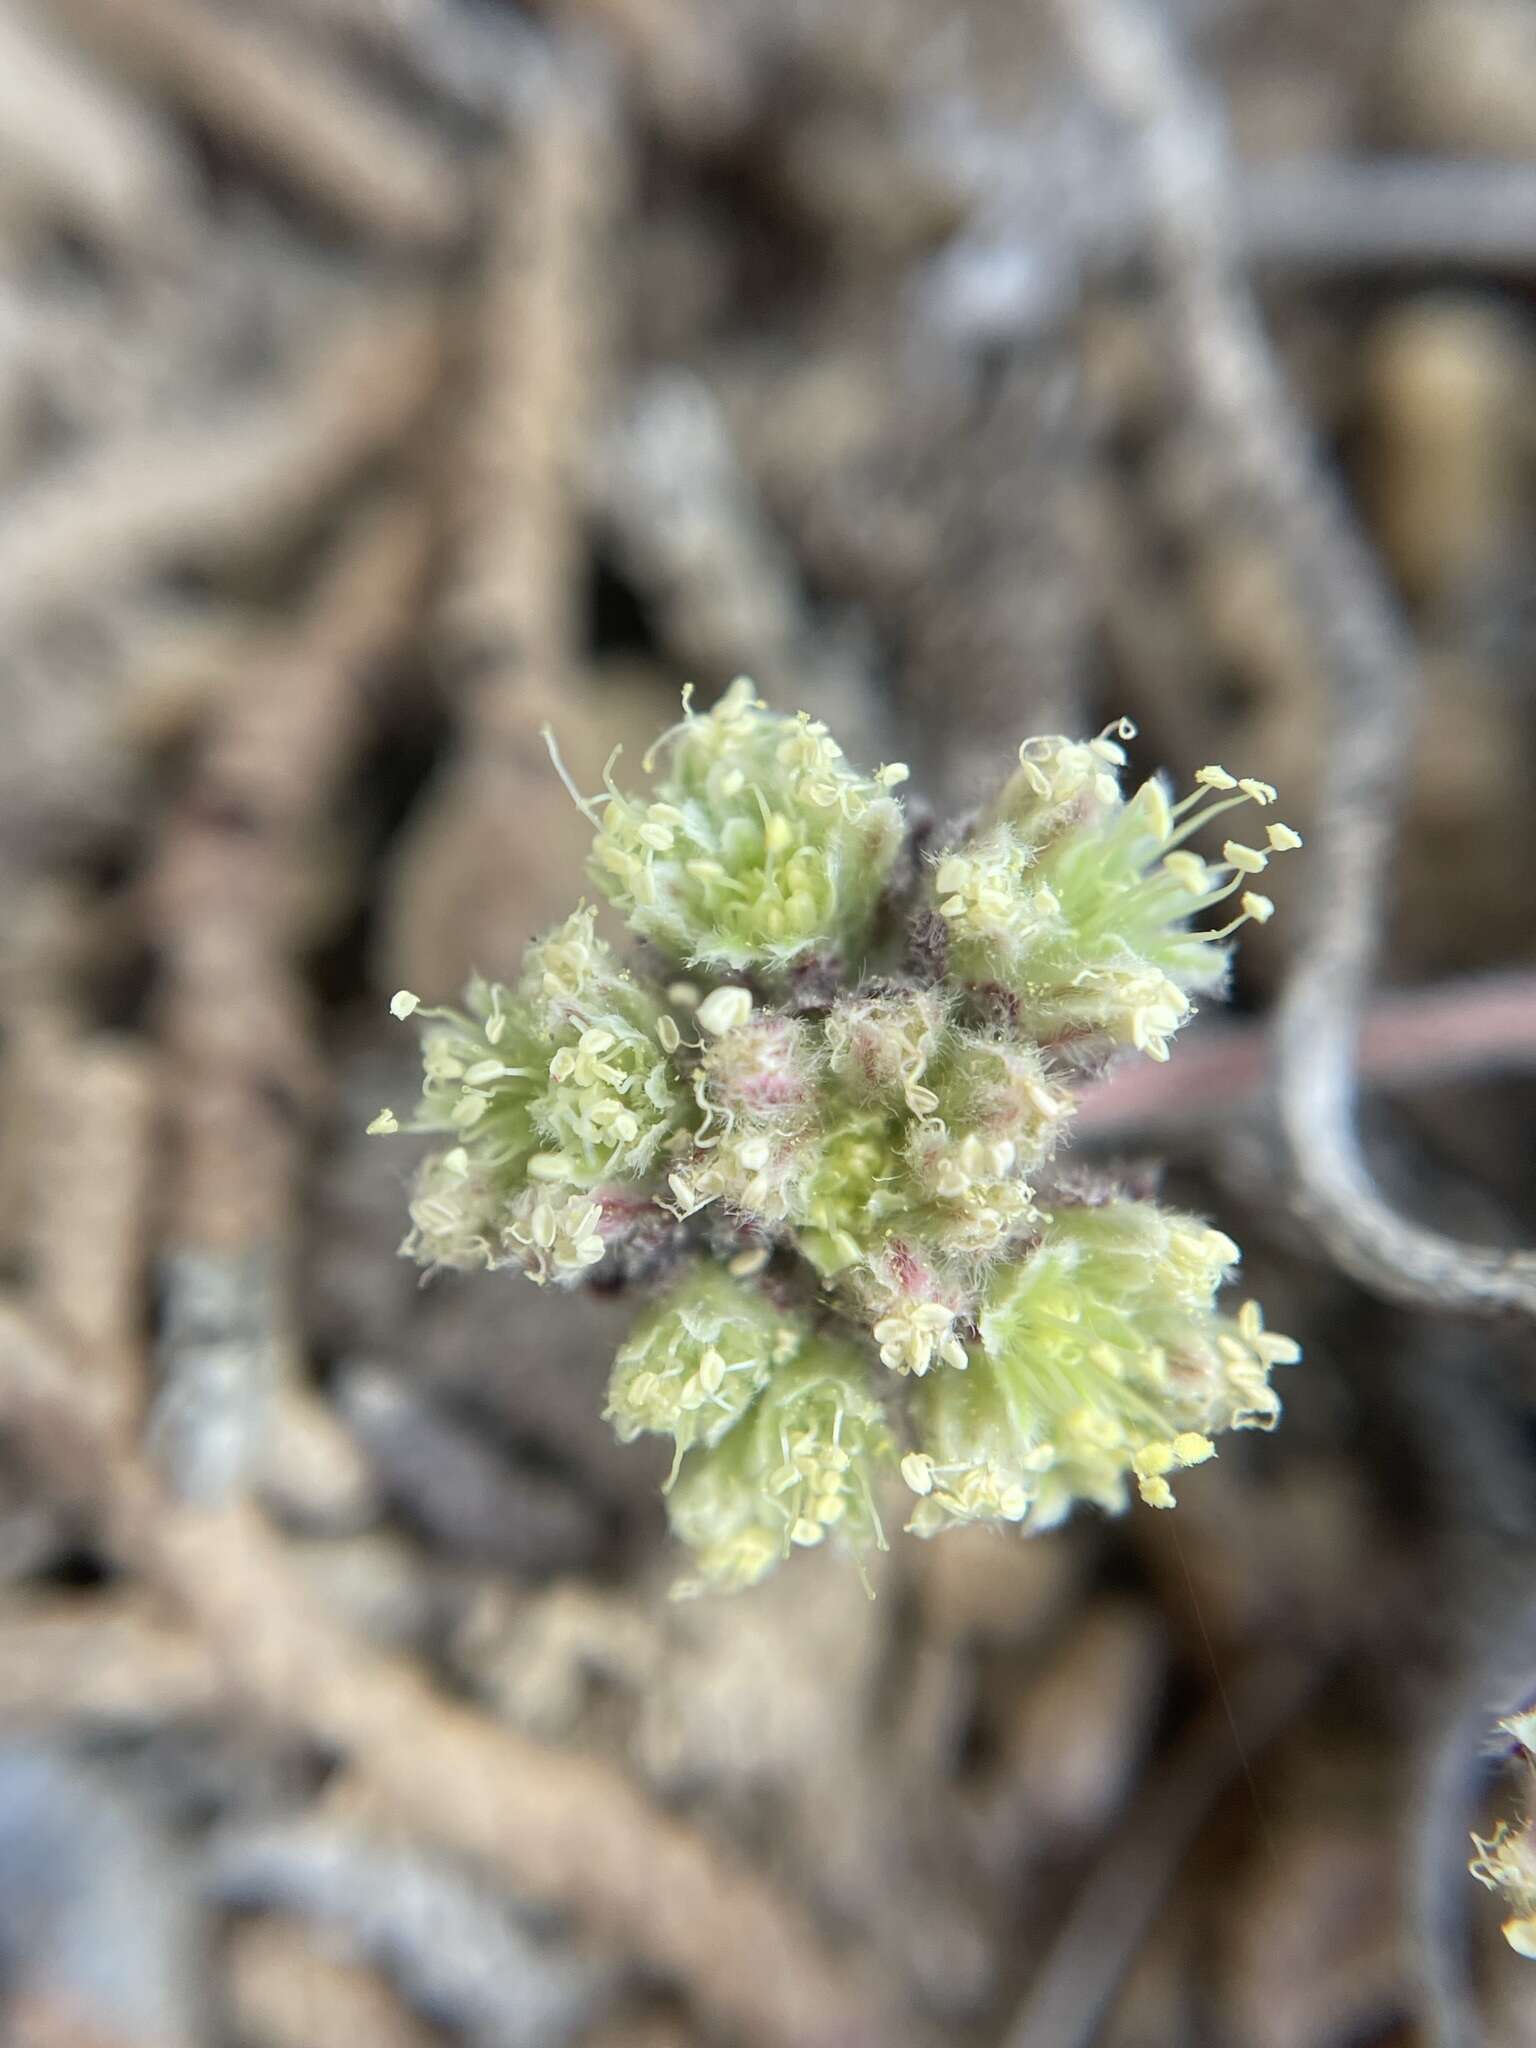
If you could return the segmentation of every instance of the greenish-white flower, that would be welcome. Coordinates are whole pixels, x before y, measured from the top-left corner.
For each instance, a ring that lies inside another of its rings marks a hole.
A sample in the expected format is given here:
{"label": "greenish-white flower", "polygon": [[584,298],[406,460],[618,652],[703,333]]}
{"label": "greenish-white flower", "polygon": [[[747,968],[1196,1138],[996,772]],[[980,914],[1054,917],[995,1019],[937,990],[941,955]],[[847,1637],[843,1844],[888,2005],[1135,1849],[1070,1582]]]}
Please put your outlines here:
{"label": "greenish-white flower", "polygon": [[[1038,1044],[1127,1046],[1165,1060],[1170,1039],[1192,1012],[1193,998],[1221,990],[1230,965],[1226,941],[1243,922],[1266,922],[1274,906],[1248,885],[1275,854],[1299,847],[1300,837],[1284,824],[1268,823],[1261,847],[1228,838],[1214,863],[1189,849],[1188,840],[1217,817],[1245,804],[1265,810],[1276,798],[1272,786],[1213,766],[1200,770],[1194,791],[1175,805],[1155,778],[1124,799],[1117,779],[1124,755],[1117,742],[1103,737],[1086,745],[1060,740],[1026,742],[1017,772],[974,835],[939,856],[933,874],[934,902],[948,935],[950,971],[972,987],[998,987],[1016,1002],[1020,1027]],[[1191,921],[1236,897],[1239,913],[1217,929]]]}
{"label": "greenish-white flower", "polygon": [[649,1432],[673,1438],[679,1459],[696,1444],[713,1445],[738,1421],[773,1373],[796,1358],[808,1338],[808,1322],[774,1304],[754,1282],[711,1265],[689,1266],[664,1296],[643,1313],[615,1359],[606,1413],[624,1442]]}
{"label": "greenish-white flower", "polygon": [[1124,1506],[1131,1481],[1150,1506],[1172,1506],[1170,1475],[1214,1455],[1214,1437],[1229,1429],[1272,1427],[1280,1411],[1269,1370],[1300,1355],[1292,1340],[1265,1331],[1257,1305],[1248,1302],[1235,1318],[1220,1313],[1216,1298],[1238,1255],[1230,1239],[1196,1220],[1144,1201],[1059,1210],[1035,1250],[995,1271],[983,1302],[966,1374],[934,1376],[915,1395],[916,1449],[903,1469],[918,1499],[910,1526],[930,1535],[950,1522],[990,1518],[1050,1525],[1081,1500],[1115,1511]]}
{"label": "greenish-white flower", "polygon": [[598,825],[590,873],[635,931],[686,963],[725,972],[778,972],[810,952],[858,957],[904,830],[901,806],[891,792],[907,774],[898,764],[866,777],[852,768],[823,725],[804,714],[789,718],[770,712],[743,678],[705,715],[685,706],[685,716],[646,759],[658,773],[651,798],[627,795],[611,784],[603,806],[583,804]]}
{"label": "greenish-white flower", "polygon": [[872,1391],[867,1363],[857,1350],[835,1340],[815,1337],[792,1364],[774,1373],[749,1411],[714,1446],[690,1451],[667,1502],[672,1529],[694,1554],[701,1580],[680,1590],[733,1589],[754,1583],[796,1548],[817,1547],[830,1538],[854,1553],[886,1546],[874,1496],[880,1477],[895,1468],[895,1445],[880,1402]]}

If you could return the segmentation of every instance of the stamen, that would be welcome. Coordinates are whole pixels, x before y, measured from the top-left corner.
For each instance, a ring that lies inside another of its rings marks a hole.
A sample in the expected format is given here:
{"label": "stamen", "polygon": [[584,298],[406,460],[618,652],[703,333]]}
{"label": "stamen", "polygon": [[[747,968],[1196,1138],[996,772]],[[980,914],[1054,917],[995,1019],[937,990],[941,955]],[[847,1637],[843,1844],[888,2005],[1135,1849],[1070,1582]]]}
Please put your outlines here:
{"label": "stamen", "polygon": [[1222,928],[1202,935],[1214,942],[1219,942],[1229,937],[1244,924],[1251,921],[1261,925],[1268,922],[1273,914],[1274,906],[1271,900],[1253,892],[1245,892],[1240,899],[1241,914]]}
{"label": "stamen", "polygon": [[1199,790],[1173,807],[1173,817],[1184,818],[1180,830],[1170,838],[1168,845],[1171,850],[1183,844],[1195,831],[1199,830],[1224,813],[1247,803],[1249,799],[1242,795],[1229,797],[1220,802],[1208,804],[1207,808],[1189,813],[1189,806],[1200,801],[1205,792]]}
{"label": "stamen", "polygon": [[696,717],[692,710],[692,700],[695,687],[691,682],[684,685],[681,694],[684,717],[667,728],[651,746],[642,758],[642,769],[647,774],[654,773],[656,760],[660,753],[679,733],[684,732]]}
{"label": "stamen", "polygon": [[[552,727],[547,723],[540,728],[540,736],[545,744],[556,773],[576,807],[595,829],[600,829],[599,820],[593,813],[600,798],[583,798],[564,762]],[[616,748],[605,767],[604,774],[605,785],[613,763],[621,750]]]}

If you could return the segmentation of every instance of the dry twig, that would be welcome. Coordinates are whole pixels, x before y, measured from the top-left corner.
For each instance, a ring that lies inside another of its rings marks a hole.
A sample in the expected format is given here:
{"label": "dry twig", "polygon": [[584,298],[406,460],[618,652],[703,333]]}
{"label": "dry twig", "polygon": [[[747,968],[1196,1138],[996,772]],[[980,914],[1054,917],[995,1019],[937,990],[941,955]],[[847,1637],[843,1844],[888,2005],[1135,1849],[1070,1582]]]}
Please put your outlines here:
{"label": "dry twig", "polygon": [[1031,1983],[1023,2008],[1006,2037],[1005,2048],[1089,2048],[1200,1831],[1222,1796],[1264,1747],[1277,1736],[1309,1696],[1315,1679],[1301,1670],[1265,1664],[1248,1669],[1218,1704],[1213,1701],[1184,1735],[1176,1750],[1150,1773],[1126,1818],[1073,1902],[1064,1926]]}
{"label": "dry twig", "polygon": [[353,310],[321,341],[285,387],[235,394],[202,417],[179,417],[101,437],[43,467],[13,492],[0,520],[0,629],[10,636],[76,594],[83,562],[102,585],[118,584],[172,561],[207,564],[249,558],[309,518],[372,457],[393,445],[417,415],[433,387],[439,362],[436,308],[418,296]]}
{"label": "dry twig", "polygon": [[716,2023],[769,2048],[856,2048],[892,2037],[876,1992],[831,1955],[809,1925],[754,1875],[685,1824],[658,1813],[607,1765],[534,1744],[433,1690],[415,1667],[346,1638],[310,1606],[274,1536],[248,1508],[202,1511],[169,1498],[140,1454],[108,1426],[99,1403],[84,1397],[66,1348],[15,1308],[0,1312],[0,1417],[55,1487],[96,1516],[110,1552],[173,1601],[213,1650],[232,1687],[272,1724],[349,1758],[358,1777],[405,1827],[493,1874],[520,1897],[567,1911],[663,1976],[675,1978]]}
{"label": "dry twig", "polygon": [[264,1914],[244,1919],[228,1933],[225,1953],[228,1995],[242,2039],[259,2048],[315,2048],[316,2042],[366,2044],[366,2048],[433,2048],[438,2036],[410,2014],[396,1993],[371,1966],[334,1953],[334,1942],[327,1934],[317,1941],[303,1922],[284,1915]]}
{"label": "dry twig", "polygon": [[369,90],[361,77],[333,63],[319,44],[242,11],[188,0],[115,0],[106,8],[91,0],[49,0],[58,19],[121,70],[175,96],[223,137],[242,144],[296,187],[364,232],[407,243],[440,244],[455,237],[465,221],[462,171],[427,130],[405,119]]}
{"label": "dry twig", "polygon": [[140,1416],[145,1390],[140,1382],[139,1344],[146,1307],[143,1297],[143,1256],[152,1224],[152,1168],[158,1107],[157,1068],[135,1043],[76,1037],[63,1018],[31,1018],[22,1027],[36,1040],[31,1050],[32,1113],[38,1121],[38,1156],[27,1194],[32,1283],[38,1302],[72,1331],[97,1386],[111,1391],[116,1416],[124,1425]]}
{"label": "dry twig", "polygon": [[29,192],[111,246],[163,252],[186,233],[194,182],[190,160],[167,131],[104,76],[95,75],[13,0],[0,7],[0,160],[6,171],[5,212]]}
{"label": "dry twig", "polygon": [[582,508],[583,469],[606,349],[600,279],[619,175],[609,99],[600,81],[564,64],[555,65],[487,181],[488,239],[470,339],[470,393],[448,482],[450,541],[436,638],[456,693],[460,744],[426,797],[396,857],[391,926],[384,948],[394,978],[435,991],[451,987],[473,965],[486,972],[509,971],[531,929],[563,912],[584,841],[580,821],[551,771],[538,728],[555,722],[578,774],[595,774],[611,742],[578,674],[586,566]]}
{"label": "dry twig", "polygon": [[[177,1086],[171,1096],[173,1153],[164,1259],[163,1372],[155,1425],[182,1483],[200,1492],[230,1485],[250,1471],[294,1341],[290,1300],[294,1202],[303,1113],[315,1103],[321,1077],[308,1011],[294,968],[308,877],[327,808],[369,728],[369,695],[376,666],[401,642],[424,570],[427,536],[415,506],[390,502],[355,524],[292,640],[274,642],[246,688],[227,700],[168,830],[148,892],[163,967],[162,1028]],[[312,1408],[311,1429],[335,1430]]]}
{"label": "dry twig", "polygon": [[749,44],[733,32],[727,13],[700,0],[542,0],[543,12],[564,17],[582,33],[594,29],[608,39],[632,71],[635,91],[659,127],[685,146],[715,147],[739,134],[753,110]]}
{"label": "dry twig", "polygon": [[144,1729],[178,1720],[212,1716],[227,1701],[224,1680],[207,1646],[155,1602],[132,1590],[96,1596],[11,1594],[0,1628],[0,1714],[12,1729],[84,1722]]}
{"label": "dry twig", "polygon": [[[1472,1081],[1536,1068],[1536,975],[1512,972],[1470,978],[1434,988],[1393,993],[1375,998],[1363,1014],[1358,1079],[1365,1088],[1415,1087],[1446,1080]],[[1091,1142],[1109,1144],[1155,1137],[1160,1141],[1218,1132],[1238,1116],[1263,1106],[1272,1065],[1267,1025],[1204,1023],[1182,1046],[1177,1064],[1128,1063],[1083,1093],[1073,1130]]]}
{"label": "dry twig", "polygon": [[888,752],[872,678],[855,650],[813,630],[788,550],[777,535],[735,448],[724,415],[706,385],[683,371],[653,375],[607,435],[595,466],[597,497],[626,570],[653,606],[669,650],[690,675],[724,679],[748,672],[770,705],[790,713],[809,703],[827,721],[852,759],[878,761]]}
{"label": "dry twig", "polygon": [[1208,511],[1248,521],[1275,554],[1316,662],[1333,692],[1334,722],[1313,845],[1314,899],[1310,930],[1298,951],[1280,1014],[1277,1042],[1282,1123],[1291,1152],[1299,1202],[1341,1264],[1363,1283],[1395,1298],[1445,1309],[1536,1312],[1536,1255],[1465,1246],[1404,1220],[1384,1202],[1363,1165],[1354,1118],[1356,1028],[1379,933],[1387,868],[1416,700],[1417,657],[1377,566],[1355,530],[1337,485],[1318,462],[1264,338],[1228,215],[1226,165],[1216,114],[1187,75],[1155,13],[1140,0],[1056,0],[1058,14],[1092,93],[1129,135],[1148,208],[1148,249],[1158,275],[1178,375],[1197,433]]}
{"label": "dry twig", "polygon": [[1237,228],[1250,261],[1263,267],[1356,275],[1388,269],[1530,273],[1536,266],[1536,165],[1465,158],[1391,157],[1381,159],[1309,158],[1249,166],[1237,182]]}
{"label": "dry twig", "polygon": [[584,2026],[605,1974],[569,1942],[538,1938],[509,1911],[505,1902],[447,1859],[349,1812],[345,1786],[316,1812],[297,1819],[231,1825],[214,1838],[208,1883],[222,1904],[298,1913],[386,1972],[418,2011],[431,2014],[466,2038],[466,2048],[559,2048]]}

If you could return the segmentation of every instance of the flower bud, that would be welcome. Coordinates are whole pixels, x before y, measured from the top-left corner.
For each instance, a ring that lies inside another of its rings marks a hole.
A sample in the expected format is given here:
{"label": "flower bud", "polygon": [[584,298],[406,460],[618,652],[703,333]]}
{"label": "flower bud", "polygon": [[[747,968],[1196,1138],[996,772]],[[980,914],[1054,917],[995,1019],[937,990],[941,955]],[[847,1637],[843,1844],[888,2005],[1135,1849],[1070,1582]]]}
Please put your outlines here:
{"label": "flower bud", "polygon": [[1014,1416],[992,1360],[977,1354],[965,1375],[939,1374],[926,1381],[913,1395],[912,1418],[920,1447],[901,1460],[901,1476],[916,1499],[906,1528],[926,1538],[955,1523],[968,1521],[1021,1522],[1038,1498],[1041,1477],[1053,1458],[1052,1448],[1037,1431],[1032,1437],[1029,1418]]}
{"label": "flower bud", "polygon": [[650,803],[611,789],[599,823],[590,869],[596,881],[634,929],[685,962],[726,971],[782,972],[811,950],[858,953],[901,840],[904,823],[888,770],[870,779],[853,771],[824,727],[804,714],[791,718],[770,713],[743,678],[705,716],[691,711],[652,751],[666,760]]}
{"label": "flower bud", "polygon": [[828,1103],[826,1121],[817,1125],[808,1149],[806,1170],[797,1184],[790,1220],[796,1227],[796,1246],[823,1278],[831,1278],[867,1257],[906,1216],[909,1197],[904,1194],[899,1121],[872,1110],[845,1109],[837,1118],[835,1103]]}
{"label": "flower bud", "polygon": [[959,1331],[960,1317],[955,1309],[940,1299],[918,1300],[903,1298],[889,1308],[871,1327],[883,1363],[893,1370],[921,1377],[934,1365],[945,1364],[962,1371],[968,1367],[968,1355]]}
{"label": "flower bud", "polygon": [[673,1191],[683,1215],[720,1197],[741,1215],[772,1227],[799,1216],[813,1156],[813,1132],[818,1113],[818,1048],[811,1027],[801,1019],[772,1012],[756,1012],[715,1039],[706,1052],[695,1081],[695,1094],[705,1118],[694,1133],[693,1149],[672,1175]]}
{"label": "flower bud", "polygon": [[1011,826],[997,825],[940,856],[933,871],[933,890],[938,912],[947,929],[951,971],[975,983],[995,980],[1010,986],[1015,963],[1049,939],[1060,926],[1060,905],[1038,869],[1036,851]]}
{"label": "flower bud", "polygon": [[547,1055],[529,1014],[502,985],[474,978],[466,989],[463,1010],[437,1009],[422,1011],[423,1092],[410,1128],[448,1133],[475,1152],[478,1163],[504,1185],[515,1185],[526,1159],[539,1149],[540,1137],[532,1112]]}
{"label": "flower bud", "polygon": [[886,1548],[873,1494],[880,1476],[895,1469],[895,1447],[879,1402],[870,1391],[868,1367],[860,1354],[829,1339],[813,1339],[795,1362],[775,1371],[749,1411],[714,1446],[690,1451],[667,1502],[672,1529],[693,1550],[702,1578],[678,1591],[731,1590],[755,1583],[796,1547],[817,1547],[829,1538],[856,1555],[867,1547]]}
{"label": "flower bud", "polygon": [[812,1028],[802,1019],[773,1012],[757,1012],[713,1040],[701,1064],[700,1097],[716,1120],[730,1130],[792,1131],[805,1128],[815,1118],[820,1056]]}

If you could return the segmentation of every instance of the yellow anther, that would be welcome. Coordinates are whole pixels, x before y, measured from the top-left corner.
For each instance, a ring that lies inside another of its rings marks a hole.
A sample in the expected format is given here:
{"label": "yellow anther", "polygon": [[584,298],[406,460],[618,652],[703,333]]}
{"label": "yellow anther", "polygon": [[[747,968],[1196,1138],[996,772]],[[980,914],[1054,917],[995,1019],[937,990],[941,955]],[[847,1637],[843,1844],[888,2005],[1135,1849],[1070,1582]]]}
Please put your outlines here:
{"label": "yellow anther", "polygon": [[934,1483],[934,1464],[931,1458],[919,1452],[909,1452],[900,1461],[901,1476],[911,1491],[920,1496],[926,1496],[932,1492]]}
{"label": "yellow anther", "polygon": [[1162,863],[1165,870],[1176,883],[1192,896],[1198,897],[1206,893],[1210,886],[1209,867],[1200,856],[1188,851],[1176,851],[1165,856]]}
{"label": "yellow anther", "polygon": [[1264,871],[1268,864],[1268,857],[1266,853],[1229,839],[1223,846],[1224,859],[1233,867],[1244,874],[1256,874]]}
{"label": "yellow anther", "polygon": [[550,1152],[541,1152],[533,1155],[527,1162],[526,1171],[529,1179],[546,1183],[557,1183],[568,1178],[570,1163],[563,1154]]}
{"label": "yellow anther", "polygon": [[1159,781],[1149,781],[1137,792],[1137,800],[1143,811],[1148,828],[1159,841],[1166,839],[1173,830],[1173,817],[1166,793]]}
{"label": "yellow anther", "polygon": [[753,1010],[753,999],[750,990],[737,986],[725,986],[715,990],[698,1005],[695,1017],[701,1029],[713,1036],[719,1036],[745,1023]]}

